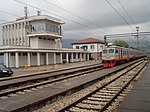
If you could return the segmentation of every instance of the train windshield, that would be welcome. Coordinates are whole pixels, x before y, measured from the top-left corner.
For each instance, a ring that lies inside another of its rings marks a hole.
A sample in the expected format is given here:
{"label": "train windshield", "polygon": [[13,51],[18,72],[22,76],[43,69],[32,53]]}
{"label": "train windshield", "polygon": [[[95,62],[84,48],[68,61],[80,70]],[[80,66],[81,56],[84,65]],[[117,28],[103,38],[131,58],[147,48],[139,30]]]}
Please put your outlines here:
{"label": "train windshield", "polygon": [[114,53],[114,49],[109,49],[109,53]]}
{"label": "train windshield", "polygon": [[107,49],[104,49],[102,52],[102,53],[107,54]]}

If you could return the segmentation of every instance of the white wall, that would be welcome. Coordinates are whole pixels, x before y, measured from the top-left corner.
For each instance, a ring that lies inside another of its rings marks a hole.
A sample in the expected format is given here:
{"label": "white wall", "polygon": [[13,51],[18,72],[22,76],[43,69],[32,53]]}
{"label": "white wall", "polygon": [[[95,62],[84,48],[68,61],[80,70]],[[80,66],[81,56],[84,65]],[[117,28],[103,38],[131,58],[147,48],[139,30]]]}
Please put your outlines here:
{"label": "white wall", "polygon": [[38,48],[38,37],[34,37],[30,38],[30,47],[33,48]]}
{"label": "white wall", "polygon": [[61,63],[60,56],[62,55],[56,55],[56,63]]}
{"label": "white wall", "polygon": [[46,37],[46,40],[42,39],[38,39],[38,48],[52,49],[55,49],[55,40],[48,40]]}
{"label": "white wall", "polygon": [[[88,47],[87,51],[92,52],[99,52],[103,49],[105,45],[103,44],[98,44],[100,43],[96,44],[98,43],[95,43],[91,44],[77,44],[73,45],[73,49],[76,49],[76,46],[79,46],[80,50],[82,46],[87,46]],[[94,49],[91,49],[91,45],[94,45]]]}
{"label": "white wall", "polygon": [[54,53],[50,53],[48,54],[49,56],[48,55],[49,60],[49,64],[54,64]]}
{"label": "white wall", "polygon": [[9,52],[9,67],[15,67],[16,66],[15,63],[15,56],[11,56]]}
{"label": "white wall", "polygon": [[46,65],[46,55],[45,54],[43,55],[42,56],[40,52],[40,65]]}
{"label": "white wall", "polygon": [[22,52],[20,57],[19,55],[19,66],[25,66],[23,65],[28,64],[27,61],[27,56],[22,56]]}
{"label": "white wall", "polygon": [[34,56],[32,54],[31,52],[31,58],[30,62],[31,60],[30,64],[31,62],[31,66],[36,65],[37,65],[37,56],[38,55]]}

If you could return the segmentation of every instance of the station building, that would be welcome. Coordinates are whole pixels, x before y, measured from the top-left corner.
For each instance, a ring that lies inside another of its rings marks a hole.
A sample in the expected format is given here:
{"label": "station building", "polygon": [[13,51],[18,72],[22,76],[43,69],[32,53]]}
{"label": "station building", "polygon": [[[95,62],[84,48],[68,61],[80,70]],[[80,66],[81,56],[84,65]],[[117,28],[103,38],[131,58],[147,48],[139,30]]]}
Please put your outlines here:
{"label": "station building", "polygon": [[35,16],[31,16],[27,18],[19,18],[14,21],[9,22],[5,23],[0,26],[0,63],[3,64],[8,67],[13,67],[17,68],[22,67],[25,65],[29,66],[27,67],[33,66],[37,66],[53,64],[64,63],[75,62],[84,61],[88,61],[90,57],[90,53],[81,49],[72,49],[62,48],[62,39],[63,37],[62,32],[62,28],[61,26],[65,23],[58,19],[50,16],[44,15],[39,15]]}
{"label": "station building", "polygon": [[80,40],[76,42],[72,43],[73,49],[84,49],[82,50],[87,51],[91,53],[91,58],[95,59],[96,60],[100,60],[101,59],[101,55],[102,51],[103,50],[105,46],[105,42],[104,41],[93,38],[85,38],[87,39]]}

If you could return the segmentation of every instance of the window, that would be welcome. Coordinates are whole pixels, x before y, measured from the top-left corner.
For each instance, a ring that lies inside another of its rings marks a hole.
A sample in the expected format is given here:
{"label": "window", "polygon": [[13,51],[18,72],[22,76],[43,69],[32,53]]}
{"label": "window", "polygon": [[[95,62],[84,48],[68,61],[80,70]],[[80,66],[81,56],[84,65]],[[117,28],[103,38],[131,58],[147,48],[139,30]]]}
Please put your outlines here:
{"label": "window", "polygon": [[118,49],[117,50],[116,48],[115,53],[118,54]]}
{"label": "window", "polygon": [[114,53],[114,49],[109,49],[109,53]]}
{"label": "window", "polygon": [[76,53],[73,53],[73,59],[77,58],[76,57]]}
{"label": "window", "polygon": [[126,55],[126,51],[123,51],[123,55]]}
{"label": "window", "polygon": [[15,56],[15,55],[14,51],[12,54],[11,52],[11,56]]}
{"label": "window", "polygon": [[60,53],[56,53],[56,55],[60,55]]}
{"label": "window", "polygon": [[46,55],[46,53],[42,52],[41,55]]}
{"label": "window", "polygon": [[91,49],[94,49],[94,45],[91,45]]}
{"label": "window", "polygon": [[21,53],[18,53],[19,56],[21,56]]}
{"label": "window", "polygon": [[76,49],[79,49],[79,46],[76,46]]}
{"label": "window", "polygon": [[38,54],[36,53],[32,53],[32,56],[36,56]]}
{"label": "window", "polygon": [[27,56],[27,53],[24,53],[21,55],[26,56]]}
{"label": "window", "polygon": [[106,54],[107,52],[107,50],[105,48],[102,52]]}
{"label": "window", "polygon": [[78,58],[80,58],[80,53],[78,53]]}
{"label": "window", "polygon": [[57,24],[51,23],[46,23],[46,31],[55,32],[53,33],[58,33],[59,29]]}

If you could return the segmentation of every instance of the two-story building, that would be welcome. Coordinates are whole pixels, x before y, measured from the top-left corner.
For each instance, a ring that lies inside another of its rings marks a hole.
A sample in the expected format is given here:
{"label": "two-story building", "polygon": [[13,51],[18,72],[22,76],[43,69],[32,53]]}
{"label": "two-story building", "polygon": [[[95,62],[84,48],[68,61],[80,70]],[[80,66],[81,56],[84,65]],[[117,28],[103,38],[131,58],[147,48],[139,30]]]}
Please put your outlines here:
{"label": "two-story building", "polygon": [[5,65],[8,67],[14,67],[18,68],[24,66],[24,65],[28,65],[28,67],[32,66],[36,66],[54,64],[66,62],[73,62],[84,61],[89,60],[89,55],[90,53],[86,51],[73,49],[68,49],[62,48],[62,36],[63,38],[61,25],[65,23],[61,21],[62,20],[50,16],[44,15],[39,15],[35,16],[31,16],[27,18],[19,18],[14,21],[8,22],[1,25],[0,34],[0,63]]}
{"label": "two-story building", "polygon": [[93,38],[85,38],[87,39],[80,40],[76,42],[72,43],[73,49],[83,49],[85,51],[91,52],[91,57],[96,60],[100,60],[101,58],[102,49],[105,47],[105,42],[104,41]]}

